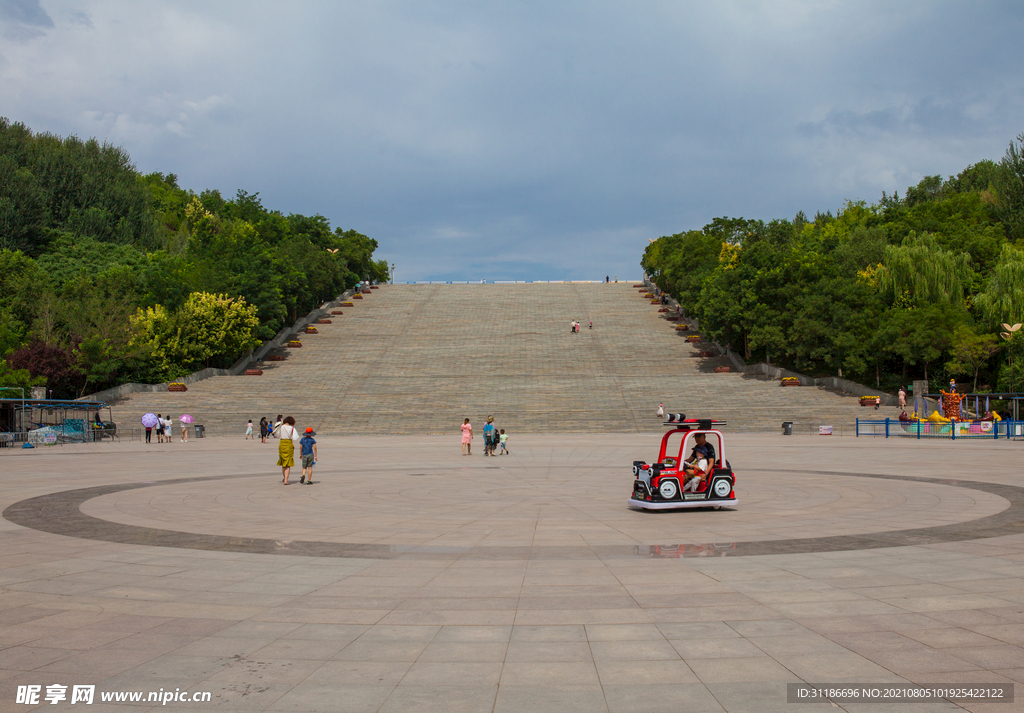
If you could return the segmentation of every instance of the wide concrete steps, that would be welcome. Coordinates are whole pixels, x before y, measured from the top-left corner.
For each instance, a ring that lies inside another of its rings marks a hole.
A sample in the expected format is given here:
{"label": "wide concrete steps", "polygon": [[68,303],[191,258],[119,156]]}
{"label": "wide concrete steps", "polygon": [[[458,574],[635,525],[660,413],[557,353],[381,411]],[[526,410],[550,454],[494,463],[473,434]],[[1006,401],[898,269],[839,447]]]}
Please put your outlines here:
{"label": "wide concrete steps", "polygon": [[[302,348],[288,350],[286,361],[265,363],[263,376],[216,377],[191,385],[187,393],[138,393],[114,406],[115,419],[123,425],[136,425],[145,411],[192,415],[214,435],[242,434],[249,417],[257,424],[261,416],[294,415],[301,427],[312,426],[320,433],[456,433],[467,416],[479,433],[488,414],[510,432],[656,432],[663,429],[655,413],[659,402],[668,410],[729,420],[731,430],[754,431],[777,430],[784,419],[806,427],[819,424],[850,427],[856,417],[869,415],[855,397],[813,388],[780,388],[778,381],[712,372],[722,361],[697,358],[697,351],[629,284],[566,284],[546,285],[385,285],[319,328],[320,334],[302,336]],[[572,335],[568,324],[574,317],[584,324],[581,334]]]}

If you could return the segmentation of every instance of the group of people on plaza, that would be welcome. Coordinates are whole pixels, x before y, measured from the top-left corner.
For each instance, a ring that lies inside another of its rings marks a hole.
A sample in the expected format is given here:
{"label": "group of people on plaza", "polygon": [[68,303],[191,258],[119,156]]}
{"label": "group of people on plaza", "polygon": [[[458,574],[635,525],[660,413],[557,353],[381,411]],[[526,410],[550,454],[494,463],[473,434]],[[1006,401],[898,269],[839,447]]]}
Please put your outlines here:
{"label": "group of people on plaza", "polygon": [[[313,485],[313,468],[317,461],[318,452],[313,427],[307,427],[301,436],[296,426],[295,419],[291,416],[286,417],[279,414],[275,420],[263,416],[258,424],[260,443],[265,443],[271,437],[278,439],[278,464],[282,469],[282,483],[288,486],[291,470],[295,465],[295,452],[298,447],[302,471],[299,484]],[[249,419],[246,426],[245,439],[256,438],[253,422]]]}
{"label": "group of people on plaza", "polygon": [[[581,328],[581,324],[579,320],[573,319],[571,322],[571,334],[578,334]],[[589,329],[593,329],[593,322],[591,319],[589,322]]]}
{"label": "group of people on plaza", "polygon": [[[492,456],[509,453],[507,445],[508,436],[504,429],[498,429],[494,424],[494,416],[488,416],[483,430],[484,440],[484,456]],[[474,434],[469,418],[465,418],[461,427],[462,435],[462,455],[471,455],[471,447]],[[495,452],[500,446],[500,453]]]}
{"label": "group of people on plaza", "polygon": [[[267,417],[262,417],[259,423],[259,437],[262,443],[266,443],[267,438],[273,437],[278,438],[281,427],[284,423],[283,416],[279,414],[275,421]],[[249,419],[246,428],[245,436],[247,441],[251,437],[254,441],[256,437],[254,431],[254,427],[251,419]]]}
{"label": "group of people on plaza", "polygon": [[[173,441],[173,419],[169,414],[166,418],[161,414],[156,414],[157,422],[154,426],[144,426],[145,438],[145,443],[151,443],[153,433],[155,430],[158,443],[169,443]],[[181,442],[188,442],[188,423],[182,422],[180,426],[181,431],[180,438]],[[97,423],[103,424],[99,419],[99,414],[97,414]]]}

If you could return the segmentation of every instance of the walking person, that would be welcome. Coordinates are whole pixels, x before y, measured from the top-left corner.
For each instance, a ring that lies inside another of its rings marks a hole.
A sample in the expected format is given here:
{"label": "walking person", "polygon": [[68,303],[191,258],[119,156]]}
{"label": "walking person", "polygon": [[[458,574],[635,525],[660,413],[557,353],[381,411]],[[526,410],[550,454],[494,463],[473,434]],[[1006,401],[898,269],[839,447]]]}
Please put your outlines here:
{"label": "walking person", "polygon": [[150,426],[145,426],[145,443],[150,444],[151,442],[152,432],[153,428]]}
{"label": "walking person", "polygon": [[189,423],[182,421],[181,424],[181,442],[185,443],[188,439],[188,431]]}
{"label": "walking person", "polygon": [[289,416],[284,419],[278,432],[279,444],[279,454],[278,465],[282,467],[283,485],[289,485],[288,481],[291,469],[294,465],[295,444],[301,439],[295,425],[295,421],[293,417]]}
{"label": "walking person", "polygon": [[471,441],[473,437],[473,433],[469,418],[465,418],[463,425],[461,426],[462,436],[462,451],[463,455],[471,455]]}
{"label": "walking person", "polygon": [[571,333],[574,334],[575,334],[575,320],[572,320],[571,323]]}
{"label": "walking person", "polygon": [[315,433],[311,427],[305,428],[305,435],[300,439],[302,474],[300,480],[300,484],[312,485],[313,468],[317,460],[317,448],[315,438],[314,440]]}
{"label": "walking person", "polygon": [[508,435],[506,434],[504,429],[501,429],[499,438],[500,446],[500,454],[508,454],[507,445]]}
{"label": "walking person", "polygon": [[496,429],[493,424],[494,420],[492,416],[488,416],[486,420],[486,424],[483,430],[485,447],[484,445],[484,456],[493,456],[495,447],[496,437]]}
{"label": "walking person", "polygon": [[907,393],[904,386],[901,385],[898,394],[899,406],[903,411],[906,407],[906,399]]}
{"label": "walking person", "polygon": [[261,443],[265,443],[266,441],[268,429],[268,419],[265,417],[261,417],[260,424],[259,423]]}
{"label": "walking person", "polygon": [[173,443],[173,419],[169,414],[164,420],[164,429],[166,441],[168,443]]}
{"label": "walking person", "polygon": [[157,437],[157,443],[164,443],[164,436],[165,426],[162,414],[157,414],[157,424],[155,428]]}
{"label": "walking person", "polygon": [[245,436],[245,440],[249,440],[251,438],[255,440],[255,437],[253,431],[254,429],[252,419],[249,419],[246,428]]}
{"label": "walking person", "polygon": [[659,404],[656,415],[660,418],[664,418],[664,411],[663,404]]}

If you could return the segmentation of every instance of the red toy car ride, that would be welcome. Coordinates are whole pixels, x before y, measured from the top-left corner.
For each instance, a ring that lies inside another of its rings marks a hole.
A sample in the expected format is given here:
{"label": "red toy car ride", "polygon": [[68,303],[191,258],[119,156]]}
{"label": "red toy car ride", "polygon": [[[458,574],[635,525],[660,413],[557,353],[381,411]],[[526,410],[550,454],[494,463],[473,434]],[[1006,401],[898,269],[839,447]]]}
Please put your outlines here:
{"label": "red toy car ride", "polygon": [[684,414],[666,414],[666,425],[672,428],[663,436],[657,462],[650,464],[643,461],[633,461],[634,485],[629,507],[647,510],[665,510],[709,507],[718,510],[725,506],[734,506],[738,503],[734,490],[735,476],[725,456],[724,435],[715,427],[725,425],[724,421],[708,419],[686,419]]}

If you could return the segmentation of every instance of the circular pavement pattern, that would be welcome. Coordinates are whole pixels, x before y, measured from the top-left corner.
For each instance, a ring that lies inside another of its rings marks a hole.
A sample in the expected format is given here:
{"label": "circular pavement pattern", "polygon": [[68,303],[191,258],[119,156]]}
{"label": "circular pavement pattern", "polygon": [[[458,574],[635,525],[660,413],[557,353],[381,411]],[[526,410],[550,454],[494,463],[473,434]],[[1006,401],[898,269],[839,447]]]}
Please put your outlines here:
{"label": "circular pavement pattern", "polygon": [[381,467],[375,472],[317,471],[317,485],[282,487],[279,480],[248,473],[102,486],[53,493],[14,503],[2,515],[15,524],[55,534],[120,543],[207,550],[311,556],[397,559],[551,559],[736,556],[854,550],[977,539],[1024,532],[1024,487],[948,479],[807,470],[751,470],[739,477],[737,509],[647,513],[627,509],[628,485],[618,470],[597,468],[586,473],[549,471],[540,479],[529,470],[497,466],[484,469],[423,469],[417,472]]}

